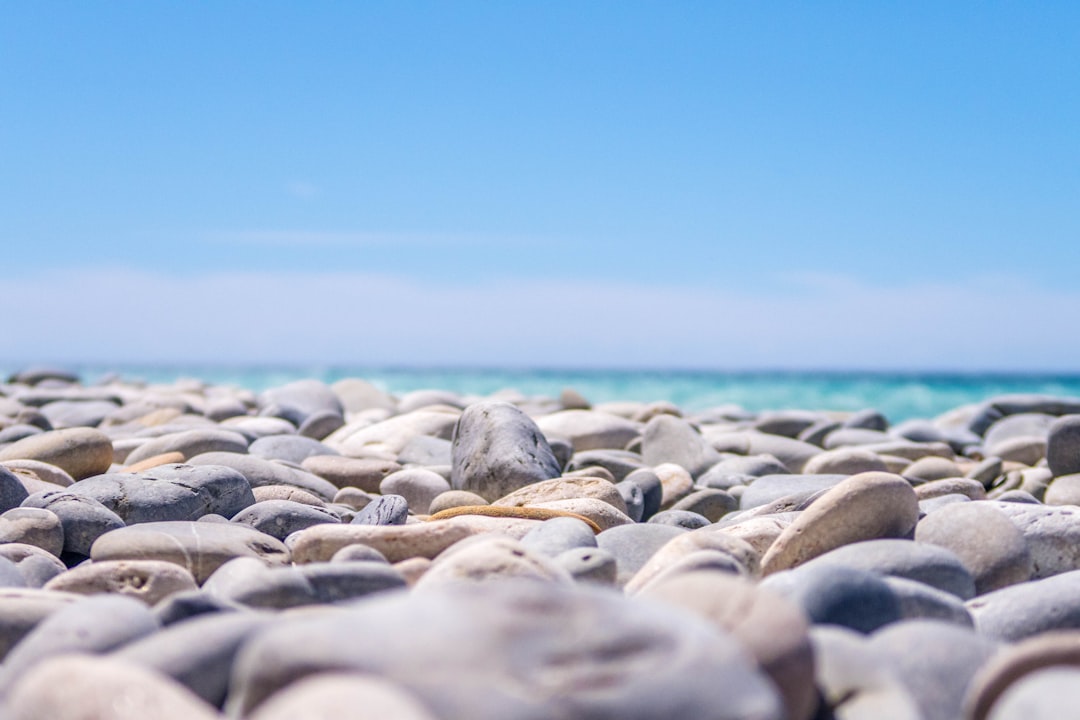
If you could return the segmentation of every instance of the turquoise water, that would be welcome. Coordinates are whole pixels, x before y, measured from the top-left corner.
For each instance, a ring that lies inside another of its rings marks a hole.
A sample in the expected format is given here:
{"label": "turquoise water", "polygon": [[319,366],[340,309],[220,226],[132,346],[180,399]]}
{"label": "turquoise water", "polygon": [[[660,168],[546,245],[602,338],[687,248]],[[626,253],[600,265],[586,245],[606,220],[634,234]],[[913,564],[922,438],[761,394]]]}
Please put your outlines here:
{"label": "turquoise water", "polygon": [[[260,390],[301,378],[316,378],[329,383],[347,377],[361,377],[394,394],[433,387],[468,394],[484,395],[510,387],[528,395],[557,395],[565,386],[574,388],[593,403],[618,400],[670,401],[685,409],[692,410],[733,403],[752,411],[787,408],[851,411],[870,407],[881,411],[894,422],[916,417],[933,417],[952,408],[1007,393],[1033,393],[1080,397],[1080,375],[1012,375],[810,372],[696,372],[689,371],[446,369],[276,367],[177,367],[173,368],[125,367],[116,372],[123,378],[168,383],[184,377]],[[110,372],[107,368],[77,367],[85,382],[94,382]]]}

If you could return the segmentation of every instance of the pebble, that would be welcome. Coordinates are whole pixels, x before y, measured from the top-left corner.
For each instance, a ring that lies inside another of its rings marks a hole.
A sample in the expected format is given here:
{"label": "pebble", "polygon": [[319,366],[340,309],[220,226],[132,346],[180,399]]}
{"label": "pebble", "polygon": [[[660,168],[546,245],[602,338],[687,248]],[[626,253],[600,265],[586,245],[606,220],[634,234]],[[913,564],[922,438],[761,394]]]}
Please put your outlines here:
{"label": "pebble", "polygon": [[1053,630],[1080,629],[1080,569],[1047,578],[1013,585],[981,595],[967,602],[967,607],[980,634],[990,638],[1008,642],[1012,642]]}
{"label": "pebble", "polygon": [[21,459],[23,460],[11,460],[0,462],[0,467],[4,467],[15,472],[22,470],[28,471],[38,478],[39,480],[64,487],[69,486],[75,482],[71,475],[58,466],[48,463],[35,460]]}
{"label": "pebble", "polygon": [[876,539],[848,544],[827,552],[806,563],[804,567],[835,564],[878,573],[887,576],[905,578],[929,585],[964,600],[974,597],[976,593],[975,578],[957,554],[944,547],[925,542],[897,539]]}
{"label": "pebble", "polygon": [[78,595],[34,588],[0,588],[0,660],[4,659],[19,642],[47,617],[82,598]]}
{"label": "pebble", "polygon": [[611,414],[587,409],[571,409],[545,415],[537,421],[537,425],[546,436],[562,437],[568,439],[572,446],[573,452],[579,452],[602,449],[623,449],[634,439],[639,436],[642,430],[642,424]]}
{"label": "pebble", "polygon": [[488,504],[488,501],[476,494],[468,491],[460,490],[448,490],[433,498],[428,508],[428,513],[433,514],[454,508],[461,507],[475,506]]}
{"label": "pebble", "polygon": [[799,495],[805,495],[833,488],[849,476],[841,474],[819,475],[791,474],[764,475],[752,481],[740,498],[740,508],[747,509],[763,506],[784,498]]}
{"label": "pebble", "polygon": [[0,449],[0,462],[15,460],[33,460],[56,466],[76,480],[107,472],[113,461],[112,443],[108,436],[98,430],[89,428],[71,428],[46,432],[22,439]]}
{"label": "pebble", "polygon": [[698,514],[705,517],[710,523],[718,521],[722,517],[738,508],[738,501],[728,493],[722,490],[711,488],[704,488],[690,493],[671,505],[668,511],[686,511]]}
{"label": "pebble", "polygon": [[837,547],[862,540],[907,537],[914,528],[918,519],[918,503],[911,485],[901,477],[888,473],[862,473],[850,477],[835,485],[798,516],[780,535],[762,559],[762,573],[767,574],[796,566]]}
{"label": "pebble", "polygon": [[46,491],[30,495],[23,503],[23,507],[44,509],[53,513],[60,519],[64,537],[63,553],[79,556],[89,556],[91,547],[98,538],[111,531],[125,527],[123,520],[97,500],[66,491]]}
{"label": "pebble", "polygon": [[674,509],[659,512],[651,517],[647,523],[654,524],[670,525],[691,530],[709,526],[711,523],[709,519],[698,513],[685,510]]}
{"label": "pebble", "polygon": [[149,560],[103,561],[77,567],[54,578],[45,585],[45,589],[86,595],[107,594],[131,597],[152,605],[175,593],[196,590],[197,586],[190,572],[173,563]]}
{"label": "pebble", "polygon": [[496,506],[517,507],[534,505],[554,501],[587,498],[599,500],[608,504],[623,514],[627,511],[626,505],[616,485],[607,479],[583,476],[563,476],[558,478],[534,483],[526,486],[492,502]]}
{"label": "pebble", "polygon": [[48,581],[67,570],[67,566],[56,556],[36,546],[22,543],[9,542],[0,544],[0,557],[14,563],[16,569],[23,579],[27,587],[34,588],[43,587]]}
{"label": "pebble", "polygon": [[529,550],[552,558],[569,550],[582,548],[587,549],[598,547],[597,536],[587,524],[579,519],[568,517],[559,517],[544,521],[521,538],[521,544]]}
{"label": "pebble", "polygon": [[248,441],[242,434],[233,431],[214,428],[200,428],[168,434],[149,440],[132,451],[125,459],[126,464],[130,465],[152,457],[167,453],[176,452],[182,454],[186,460],[205,453],[221,452],[243,454],[248,452]]}
{"label": "pebble", "polygon": [[337,515],[325,508],[296,502],[289,500],[276,500],[272,499],[253,504],[233,517],[232,522],[249,527],[282,541],[292,533],[319,524],[328,523],[337,524],[341,522]]}
{"label": "pebble", "polygon": [[521,411],[508,403],[486,401],[473,404],[463,412],[455,429],[452,451],[453,465],[451,484],[454,489],[471,491],[492,502],[528,485],[557,477],[561,474],[561,468],[543,434],[533,421]]}
{"label": "pebble", "polygon": [[654,466],[669,463],[682,467],[691,475],[695,477],[702,474],[722,459],[720,455],[692,425],[680,418],[665,414],[651,418],[642,431],[642,456],[646,465]]}
{"label": "pebble", "polygon": [[987,720],[1012,720],[1019,718],[1035,720],[1071,717],[1080,701],[1080,694],[1076,691],[1080,683],[1080,669],[1073,666],[1060,666],[1041,669],[1025,676],[1007,688],[990,710]]}
{"label": "pebble", "polygon": [[188,459],[187,464],[196,466],[217,465],[228,467],[236,470],[246,478],[251,488],[269,485],[284,485],[297,487],[308,492],[325,501],[331,501],[338,490],[337,486],[315,474],[247,454],[231,452],[207,452]]}
{"label": "pebble", "polygon": [[917,541],[944,547],[958,556],[971,573],[975,581],[976,594],[980,595],[1017,583],[1025,582],[1031,578],[1034,570],[1033,559],[1023,535],[1002,511],[985,502],[952,503],[926,516],[916,527],[915,537]]}
{"label": "pebble", "polygon": [[0,513],[0,543],[22,543],[36,546],[57,557],[62,553],[64,545],[64,531],[60,518],[54,513],[43,508],[19,507]]}
{"label": "pebble", "polygon": [[611,528],[595,536],[597,546],[613,555],[616,559],[618,570],[616,584],[621,587],[629,581],[661,547],[674,538],[688,531],[683,527],[655,524],[628,524]]}
{"label": "pebble", "polygon": [[253,557],[269,564],[288,564],[290,557],[289,550],[276,538],[243,525],[175,521],[146,523],[122,528],[105,534],[93,544],[91,558],[96,562],[111,560],[160,560],[174,563],[187,569],[200,584],[221,565],[236,557]]}
{"label": "pebble", "polygon": [[606,551],[593,547],[574,547],[554,557],[554,563],[568,573],[574,581],[610,586],[615,584],[617,577],[617,562],[615,557]]}
{"label": "pebble", "polygon": [[300,464],[309,457],[316,456],[335,456],[339,455],[338,451],[312,438],[299,435],[273,435],[259,438],[253,441],[247,449],[249,454],[269,460],[284,460],[296,464]]}
{"label": "pebble", "polygon": [[877,454],[858,447],[844,447],[823,452],[809,459],[803,467],[803,472],[809,474],[835,474],[850,475],[864,472],[881,471],[888,471],[885,463]]}
{"label": "pebble", "polygon": [[409,515],[409,506],[405,498],[399,495],[382,495],[375,498],[358,511],[351,521],[352,525],[404,525]]}
{"label": "pebble", "polygon": [[395,569],[384,561],[323,562],[296,566],[268,566],[255,558],[241,557],[225,563],[208,578],[203,586],[204,591],[228,602],[261,609],[279,609],[350,601],[373,593],[405,587],[405,581]]}
{"label": "pebble", "polygon": [[894,667],[872,650],[868,638],[843,627],[822,625],[811,628],[810,634],[815,656],[816,679],[822,693],[823,704],[829,713],[822,715],[840,720],[922,720],[922,714],[910,692],[897,676]]}

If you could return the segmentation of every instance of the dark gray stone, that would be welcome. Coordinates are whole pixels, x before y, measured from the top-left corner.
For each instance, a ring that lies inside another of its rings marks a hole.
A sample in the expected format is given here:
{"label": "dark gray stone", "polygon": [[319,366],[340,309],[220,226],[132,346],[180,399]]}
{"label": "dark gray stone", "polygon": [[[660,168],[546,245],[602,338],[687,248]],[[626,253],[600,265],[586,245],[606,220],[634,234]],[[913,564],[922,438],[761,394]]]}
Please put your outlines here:
{"label": "dark gray stone", "polygon": [[658,512],[662,504],[663,492],[663,486],[658,476],[650,468],[641,468],[631,472],[626,476],[625,481],[635,484],[641,489],[643,496],[643,504],[641,520],[646,521]]}
{"label": "dark gray stone", "polygon": [[4,512],[13,508],[19,507],[26,499],[29,496],[25,487],[14,473],[4,467],[0,466],[0,512]]}
{"label": "dark gray stone", "polygon": [[1047,461],[1050,469],[1055,477],[1065,475],[1080,473],[1080,414],[1061,417],[1048,428]]}
{"label": "dark gray stone", "polygon": [[236,470],[244,476],[252,488],[273,485],[287,485],[300,488],[313,494],[324,501],[332,501],[339,488],[323,478],[306,471],[291,468],[276,462],[246,454],[223,452],[212,452],[198,455],[189,459],[187,464],[199,466],[212,465],[222,465]]}
{"label": "dark gray stone", "polygon": [[737,509],[739,504],[735,498],[723,490],[712,488],[699,489],[680,499],[670,507],[668,511],[687,511],[704,516],[710,522],[715,522],[725,515]]}
{"label": "dark gray stone", "polygon": [[867,634],[902,618],[902,610],[899,598],[879,574],[839,565],[808,565],[792,570],[782,571],[766,577],[761,583],[761,587],[778,593],[796,602],[805,612],[812,623],[838,625]]}
{"label": "dark gray stone", "polygon": [[554,557],[568,550],[576,548],[597,548],[596,536],[591,528],[583,521],[570,517],[561,517],[544,521],[521,538],[521,544],[529,550],[550,557]]}
{"label": "dark gray stone", "polygon": [[277,435],[256,439],[248,448],[248,454],[270,460],[284,460],[292,463],[299,464],[309,457],[320,455],[341,455],[338,451],[317,440],[299,435]]}
{"label": "dark gray stone", "polygon": [[234,516],[232,522],[248,526],[282,541],[291,533],[319,524],[330,523],[337,524],[341,522],[337,515],[325,508],[303,504],[287,500],[267,500],[252,505]]}
{"label": "dark gray stone", "polygon": [[719,453],[713,449],[701,434],[685,420],[669,415],[659,415],[648,421],[642,432],[642,456],[646,465],[653,466],[665,463],[674,463],[684,468],[694,477],[698,477],[722,459]]}
{"label": "dark gray stone", "polygon": [[345,425],[345,420],[341,414],[331,410],[324,410],[315,412],[305,417],[297,429],[298,435],[318,440],[322,440]]}
{"label": "dark gray stone", "polygon": [[898,539],[878,539],[849,544],[832,550],[809,561],[804,566],[822,565],[831,563],[890,576],[905,578],[921,582],[965,600],[975,597],[975,581],[970,572],[954,552],[934,544]]}
{"label": "dark gray stone", "polygon": [[64,553],[85,556],[89,556],[91,546],[102,535],[110,531],[125,527],[123,520],[115,513],[100,502],[90,497],[66,491],[46,491],[32,494],[23,501],[23,507],[42,508],[51,511],[59,517],[63,527],[64,539]]}
{"label": "dark gray stone", "polygon": [[626,506],[628,516],[635,522],[641,522],[644,512],[644,494],[640,486],[631,481],[624,480],[615,485]]}
{"label": "dark gray stone", "polygon": [[596,536],[597,546],[615,556],[618,564],[618,572],[617,585],[622,586],[642,568],[645,564],[664,544],[688,531],[681,527],[645,523],[624,525],[611,528],[602,532]]}
{"label": "dark gray stone", "polygon": [[776,690],[754,665],[740,644],[695,616],[676,612],[657,613],[655,604],[580,585],[509,582],[447,586],[422,593],[390,593],[358,604],[347,612],[288,621],[261,633],[244,646],[235,663],[226,711],[233,716],[247,715],[270,694],[300,678],[323,670],[362,669],[401,685],[443,720],[538,720],[552,717],[639,720],[667,717],[778,720],[784,713]]}
{"label": "dark gray stone", "polygon": [[198,617],[218,613],[232,612],[244,608],[242,606],[201,590],[173,593],[156,604],[153,609],[155,614],[162,626],[166,627]]}
{"label": "dark gray stone", "polygon": [[409,511],[408,504],[404,497],[397,495],[383,495],[377,497],[356,513],[350,524],[363,525],[404,525],[408,517]]}
{"label": "dark gray stone", "polygon": [[405,580],[397,570],[385,562],[369,561],[313,563],[287,567],[267,567],[252,558],[241,558],[222,565],[204,584],[205,591],[230,602],[256,608],[279,609],[317,604],[336,603],[353,600],[373,593],[404,588]]}
{"label": "dark gray stone", "polygon": [[163,481],[190,488],[206,501],[206,514],[217,514],[229,519],[255,502],[250,485],[243,473],[233,468],[221,465],[167,464],[143,471],[141,475],[156,481]]}
{"label": "dark gray stone", "polygon": [[691,530],[711,525],[709,519],[698,513],[684,510],[672,509],[666,511],[662,511],[650,517],[646,523],[673,526]]}
{"label": "dark gray stone", "polygon": [[469,406],[461,415],[454,429],[452,444],[452,473],[451,484],[453,488],[474,492],[492,502],[532,483],[559,477],[561,468],[542,432],[531,419],[515,406],[502,402],[484,401]]}
{"label": "dark gray stone", "polygon": [[261,629],[273,622],[273,615],[248,612],[227,612],[200,616],[178,623],[128,644],[110,655],[155,671],[172,678],[215,707],[219,707],[224,703],[229,683],[230,671],[236,655],[245,642]]}
{"label": "dark gray stone", "polygon": [[258,396],[258,406],[262,414],[272,414],[265,411],[274,408],[273,415],[287,419],[299,427],[310,416],[318,413],[329,412],[340,416],[344,416],[344,409],[338,396],[329,386],[317,380],[309,379],[294,382],[266,390]]}

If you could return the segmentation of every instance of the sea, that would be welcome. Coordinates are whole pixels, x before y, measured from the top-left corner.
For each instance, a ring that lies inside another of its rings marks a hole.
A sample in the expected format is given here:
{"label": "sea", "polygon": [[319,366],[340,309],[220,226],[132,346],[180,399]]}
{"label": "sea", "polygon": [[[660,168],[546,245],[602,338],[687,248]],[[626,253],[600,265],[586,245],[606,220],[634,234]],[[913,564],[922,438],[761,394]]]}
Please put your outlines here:
{"label": "sea", "polygon": [[[962,405],[980,402],[1001,394],[1029,393],[1080,398],[1080,374],[822,371],[765,371],[544,369],[359,367],[153,366],[79,366],[66,368],[78,372],[84,383],[96,383],[114,377],[151,383],[170,383],[185,377],[259,391],[300,379],[313,378],[329,383],[348,377],[362,378],[387,391],[399,394],[421,389],[442,389],[468,395],[486,395],[508,388],[529,395],[557,396],[565,387],[574,389],[592,403],[627,400],[642,401],[669,401],[689,412],[732,403],[750,411],[798,408],[831,411],[853,411],[873,407],[894,423],[913,418],[931,418]],[[16,368],[0,368],[3,378]]]}

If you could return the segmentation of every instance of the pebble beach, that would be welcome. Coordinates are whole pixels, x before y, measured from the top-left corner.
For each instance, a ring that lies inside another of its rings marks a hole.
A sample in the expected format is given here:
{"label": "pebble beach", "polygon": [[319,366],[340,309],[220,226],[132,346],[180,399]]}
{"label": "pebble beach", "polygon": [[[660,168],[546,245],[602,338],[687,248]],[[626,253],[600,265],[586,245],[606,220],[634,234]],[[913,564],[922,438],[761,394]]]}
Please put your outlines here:
{"label": "pebble beach", "polygon": [[434,388],[393,394],[361,377],[296,380],[257,391],[193,379],[154,383],[113,376],[95,383],[61,370],[27,369],[0,381],[0,720],[162,719],[639,720],[996,720],[1076,717],[1080,706],[1080,397],[1048,394],[997,394],[926,417],[892,418],[874,409],[749,410],[738,404],[677,404],[667,399],[600,401],[570,387],[545,395],[503,389],[481,395]]}

